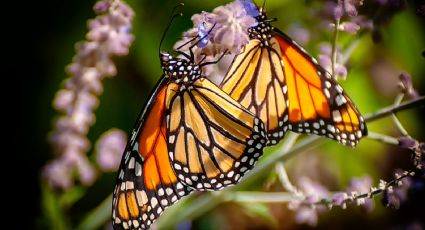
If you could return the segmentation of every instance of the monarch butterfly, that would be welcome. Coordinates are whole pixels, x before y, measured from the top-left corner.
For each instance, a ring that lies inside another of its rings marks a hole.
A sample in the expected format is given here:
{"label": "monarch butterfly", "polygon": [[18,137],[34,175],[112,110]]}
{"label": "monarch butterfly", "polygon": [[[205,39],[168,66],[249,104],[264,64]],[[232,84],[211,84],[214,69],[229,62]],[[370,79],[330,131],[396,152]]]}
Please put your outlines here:
{"label": "monarch butterfly", "polygon": [[[202,67],[216,62],[195,63],[191,45],[190,55],[177,49],[176,51],[184,57],[176,57],[168,53],[160,53],[161,66],[163,70],[163,74],[159,81],[139,118],[125,151],[122,159],[113,196],[113,225],[115,229],[147,229],[161,214],[164,210],[182,197],[187,195],[194,190],[218,190],[230,185],[237,183],[246,172],[253,167],[258,158],[262,155],[262,149],[267,143],[264,124],[258,118],[202,75]],[[202,37],[195,43],[204,42]]]}
{"label": "monarch butterfly", "polygon": [[260,117],[265,124],[270,144],[276,144],[288,130],[301,133],[322,135],[336,140],[344,145],[355,146],[361,137],[367,134],[366,126],[363,118],[352,101],[342,88],[323,67],[300,46],[285,34],[271,25],[272,20],[267,19],[265,12],[250,1],[243,1],[246,12],[257,20],[257,25],[248,29],[250,40],[235,58],[222,82],[220,87],[252,112]]}

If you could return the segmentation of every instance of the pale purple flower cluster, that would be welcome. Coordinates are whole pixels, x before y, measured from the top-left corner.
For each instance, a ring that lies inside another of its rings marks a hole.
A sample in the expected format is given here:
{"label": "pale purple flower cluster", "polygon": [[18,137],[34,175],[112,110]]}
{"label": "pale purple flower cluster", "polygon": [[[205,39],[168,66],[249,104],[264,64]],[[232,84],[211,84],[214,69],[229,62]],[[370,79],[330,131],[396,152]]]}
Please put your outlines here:
{"label": "pale purple flower cluster", "polygon": [[102,171],[115,171],[118,169],[122,155],[126,146],[127,137],[125,133],[121,130],[115,129],[111,129],[101,135],[96,143],[95,150],[97,163]]}
{"label": "pale purple flower cluster", "polygon": [[[332,58],[331,60],[332,54],[332,48],[330,44],[326,43],[327,44],[322,44],[320,47],[320,52],[318,58],[318,60],[319,64],[329,72],[332,73]],[[342,60],[340,48],[337,47],[336,51],[336,63],[334,63],[334,77],[344,79],[346,79],[347,74],[347,70],[346,66],[342,63]]]}
{"label": "pale purple flower cluster", "polygon": [[363,0],[339,0],[335,3],[334,1],[330,1],[326,2],[326,7],[329,13],[334,16],[335,19],[340,20],[343,16],[348,15],[346,16],[354,17],[358,15],[357,7],[363,5]]}
{"label": "pale purple flower cluster", "polygon": [[296,212],[295,217],[297,223],[303,223],[312,226],[317,226],[318,214],[333,206],[339,206],[345,210],[347,202],[355,201],[358,206],[365,208],[365,210],[370,211],[375,207],[372,199],[368,197],[360,198],[358,196],[368,193],[373,190],[372,183],[372,179],[368,176],[365,177],[352,179],[349,186],[345,192],[337,192],[330,195],[330,192],[324,187],[318,183],[311,180],[311,179],[304,177],[299,180],[299,186],[300,190],[298,195],[302,197],[302,199],[292,201],[288,204],[288,208]]}
{"label": "pale purple flower cluster", "polygon": [[289,203],[288,206],[289,209],[296,211],[295,219],[297,223],[302,223],[307,224],[311,226],[316,226],[318,219],[318,212],[324,211],[324,207],[314,205],[319,202],[321,199],[329,196],[329,191],[323,186],[318,183],[313,181],[306,177],[302,177],[299,181],[299,185],[300,191],[304,199],[300,200],[295,200]]}
{"label": "pale purple flower cluster", "polygon": [[89,31],[86,36],[87,40],[79,43],[76,47],[77,52],[67,70],[70,76],[64,83],[64,88],[58,91],[52,104],[59,112],[64,113],[57,120],[53,129],[50,134],[50,142],[57,157],[46,165],[43,172],[44,177],[48,180],[49,184],[55,187],[67,188],[73,184],[75,174],[82,184],[87,185],[92,184],[96,177],[95,169],[90,163],[86,155],[90,147],[90,142],[86,136],[90,128],[95,122],[95,116],[94,111],[97,107],[99,102],[97,97],[104,91],[101,80],[108,76],[116,75],[116,68],[110,57],[116,55],[126,55],[130,45],[134,38],[130,33],[131,23],[134,13],[126,4],[119,0],[102,0],[95,5],[94,9],[100,15],[88,23]]}
{"label": "pale purple flower cluster", "polygon": [[402,92],[405,95],[412,99],[416,99],[420,97],[419,96],[418,92],[414,89],[411,77],[408,73],[404,72],[403,72],[399,74],[399,82],[398,86],[399,86]]}
{"label": "pale purple flower cluster", "polygon": [[[365,177],[351,179],[351,181],[347,191],[350,195],[354,197],[361,194],[367,194],[372,186],[372,178],[369,176],[363,176]],[[374,203],[372,199],[368,198],[360,198],[356,200],[356,204],[360,206],[366,210],[366,211],[371,212],[374,208]]]}
{"label": "pale purple flower cluster", "polygon": [[[200,45],[196,46],[192,49],[194,53],[196,63],[201,60],[208,61],[214,61],[218,59],[220,55],[226,52],[230,54],[225,56],[218,65],[208,65],[203,68],[203,73],[214,82],[220,82],[231,63],[235,55],[238,54],[243,46],[248,43],[249,37],[247,29],[257,24],[255,18],[248,14],[243,1],[236,0],[226,5],[215,8],[211,13],[207,12],[193,15],[192,19],[194,26],[183,34],[183,39],[177,42],[174,47],[176,49],[183,45],[180,49],[182,51],[188,51],[189,47],[202,38],[208,31],[208,42],[201,40]],[[188,42],[195,37],[199,37],[193,42]]]}

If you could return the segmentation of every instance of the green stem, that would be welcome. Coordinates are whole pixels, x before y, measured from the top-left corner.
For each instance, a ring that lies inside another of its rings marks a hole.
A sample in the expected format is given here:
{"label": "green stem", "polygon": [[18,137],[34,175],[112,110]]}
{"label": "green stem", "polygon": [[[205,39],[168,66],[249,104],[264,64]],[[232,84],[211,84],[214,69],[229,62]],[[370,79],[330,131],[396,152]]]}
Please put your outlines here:
{"label": "green stem", "polygon": [[340,20],[339,19],[335,19],[334,24],[335,24],[334,31],[334,35],[332,44],[331,69],[331,73],[334,78],[335,78],[335,70],[337,55],[337,43],[339,35],[339,29],[338,29],[340,24]]}
{"label": "green stem", "polygon": [[276,162],[275,168],[277,172],[278,176],[283,187],[289,192],[295,195],[299,194],[298,190],[297,189],[290,181],[284,166],[282,162],[278,162],[277,164]]}
{"label": "green stem", "polygon": [[370,132],[369,130],[367,138],[368,136],[368,138],[372,139],[388,144],[394,145],[398,145],[399,143],[398,139],[393,137],[378,133]]}
{"label": "green stem", "polygon": [[225,201],[242,202],[251,202],[272,203],[277,203],[288,202],[296,200],[301,200],[304,198],[299,196],[298,196],[290,192],[227,192],[225,196]]}
{"label": "green stem", "polygon": [[424,106],[425,104],[425,96],[422,96],[417,99],[409,101],[399,105],[394,106],[394,105],[384,108],[374,113],[368,114],[364,117],[365,121],[370,122],[387,116],[393,113],[394,113],[405,110],[415,107]]}
{"label": "green stem", "polygon": [[77,230],[99,229],[105,224],[106,220],[110,219],[111,217],[112,209],[112,194],[111,194],[103,201],[96,208],[89,212],[76,229]]}
{"label": "green stem", "polygon": [[[403,126],[398,118],[394,112],[392,115],[392,119],[395,124],[403,136],[409,136],[408,132],[407,131]],[[394,105],[397,106],[401,103],[404,97],[404,95],[403,93],[399,93],[396,98],[395,101]]]}

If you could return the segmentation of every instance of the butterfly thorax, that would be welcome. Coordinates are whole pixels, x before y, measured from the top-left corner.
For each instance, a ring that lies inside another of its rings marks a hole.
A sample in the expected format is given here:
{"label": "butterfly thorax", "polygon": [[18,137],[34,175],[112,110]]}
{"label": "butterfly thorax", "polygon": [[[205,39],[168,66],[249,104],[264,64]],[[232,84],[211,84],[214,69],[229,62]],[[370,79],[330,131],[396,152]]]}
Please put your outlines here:
{"label": "butterfly thorax", "polygon": [[248,29],[248,32],[250,39],[256,39],[260,40],[263,45],[269,46],[269,41],[272,37],[272,33],[273,27],[272,27],[270,22],[267,18],[264,12],[262,12],[257,16],[255,18],[258,24]]}
{"label": "butterfly thorax", "polygon": [[180,85],[180,89],[183,90],[189,88],[193,83],[193,82],[201,77],[201,71],[198,65],[194,64],[191,64],[189,60],[185,58],[175,58],[168,53],[160,53],[161,64],[162,68],[165,75],[167,77],[173,82]]}

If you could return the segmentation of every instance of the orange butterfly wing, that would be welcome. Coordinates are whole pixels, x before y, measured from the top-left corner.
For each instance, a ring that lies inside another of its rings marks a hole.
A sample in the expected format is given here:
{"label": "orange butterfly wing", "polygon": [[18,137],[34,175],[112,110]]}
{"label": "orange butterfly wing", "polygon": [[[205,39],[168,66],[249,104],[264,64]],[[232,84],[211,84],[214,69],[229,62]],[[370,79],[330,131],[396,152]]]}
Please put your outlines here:
{"label": "orange butterfly wing", "polygon": [[184,196],[190,194],[190,189],[179,182],[172,168],[168,155],[166,133],[165,110],[165,104],[167,87],[166,80],[162,78],[141,116],[139,121],[123,156],[113,196],[113,223],[114,229],[147,229],[157,219],[164,209],[171,205]]}
{"label": "orange butterfly wing", "polygon": [[290,130],[301,133],[322,135],[336,140],[345,145],[355,146],[361,137],[367,134],[366,126],[362,117],[356,107],[340,85],[333,79],[329,73],[325,70],[309,55],[298,45],[282,32],[275,30],[276,35],[274,37],[279,44],[286,83],[286,89],[289,103],[288,106],[288,117],[284,118],[285,127],[283,131]]}
{"label": "orange butterfly wing", "polygon": [[197,190],[218,190],[237,183],[243,177],[245,173],[252,169],[259,158],[262,154],[267,142],[264,125],[259,118],[244,108],[236,101],[206,78],[199,78],[190,85],[191,90],[179,91],[179,84],[170,83],[167,99],[168,109],[167,115],[169,140],[169,149],[170,157],[173,161],[173,167],[181,182]]}
{"label": "orange butterfly wing", "polygon": [[[268,28],[259,26],[256,33],[264,33],[253,37],[249,42],[235,58],[222,82],[219,86],[239,103],[261,118],[265,125],[270,143],[275,144],[281,139],[288,130],[301,133],[322,135],[336,140],[345,145],[355,146],[361,137],[367,134],[366,125],[358,110],[337,82],[308,54],[285,34],[275,29],[265,32],[260,28]],[[264,17],[260,20],[267,21]]]}
{"label": "orange butterfly wing", "polygon": [[283,127],[283,119],[287,112],[287,108],[286,104],[287,98],[286,91],[281,90],[285,87],[285,78],[279,52],[279,47],[277,43],[271,46],[263,45],[261,41],[257,39],[251,39],[247,45],[243,49],[241,53],[235,57],[229,70],[219,87],[246,108],[259,117],[263,121],[271,144],[274,144],[284,136]]}

